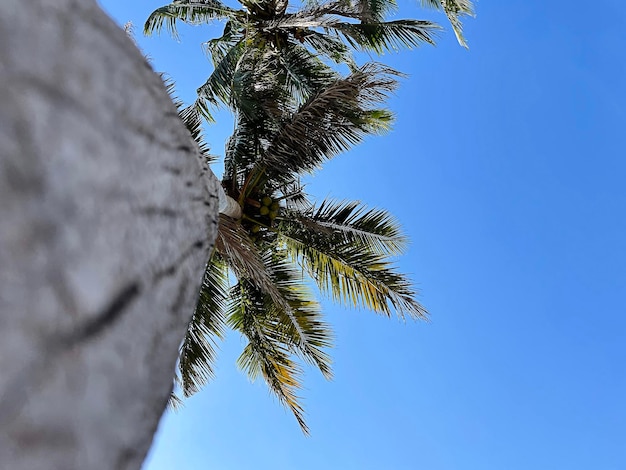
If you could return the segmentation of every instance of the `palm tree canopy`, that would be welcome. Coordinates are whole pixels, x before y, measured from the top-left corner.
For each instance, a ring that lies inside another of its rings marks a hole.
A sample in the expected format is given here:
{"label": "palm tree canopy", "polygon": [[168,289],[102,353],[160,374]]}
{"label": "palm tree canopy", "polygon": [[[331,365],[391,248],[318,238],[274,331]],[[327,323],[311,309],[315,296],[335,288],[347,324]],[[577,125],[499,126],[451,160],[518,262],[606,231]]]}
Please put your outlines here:
{"label": "palm tree canopy", "polygon": [[[426,310],[415,300],[416,291],[409,279],[398,271],[392,260],[406,249],[406,240],[396,220],[384,210],[367,208],[359,202],[326,200],[314,205],[305,193],[300,178],[319,169],[326,161],[352,148],[367,136],[385,133],[393,122],[393,114],[380,106],[395,89],[400,73],[376,62],[356,66],[353,51],[381,52],[433,42],[439,26],[424,20],[385,20],[395,8],[395,1],[383,0],[309,2],[293,13],[285,0],[239,0],[242,9],[234,9],[216,0],[178,0],[153,12],[145,24],[146,34],[166,28],[176,37],[177,20],[192,24],[224,21],[223,35],[204,44],[215,70],[198,90],[198,100],[186,108],[178,103],[181,117],[198,143],[207,165],[213,160],[201,134],[202,118],[212,120],[210,108],[225,105],[235,112],[235,129],[226,146],[222,184],[226,196],[241,209],[234,218],[221,214],[215,251],[207,266],[196,310],[181,349],[178,381],[185,396],[195,393],[213,376],[217,342],[228,327],[239,331],[249,341],[237,363],[252,378],[263,377],[272,392],[292,411],[304,432],[308,432],[297,391],[301,388],[302,361],[317,367],[327,379],[333,375],[328,351],[334,337],[308,284],[307,276],[323,294],[346,306],[368,309],[383,315],[426,319]],[[464,45],[460,17],[474,13],[468,0],[422,0],[422,5],[443,10],[449,16],[460,43]],[[331,63],[348,65],[349,74],[340,74]]]}
{"label": "palm tree canopy", "polygon": [[[249,71],[251,62],[258,64],[262,59],[267,68],[272,69],[285,89],[304,98],[315,89],[316,79],[331,72],[324,60],[353,67],[354,63],[353,50],[378,54],[403,48],[413,48],[425,43],[432,45],[441,27],[430,21],[407,19],[387,21],[386,17],[398,8],[394,0],[367,0],[363,1],[333,0],[324,2],[310,1],[293,13],[285,0],[239,0],[242,8],[234,9],[217,0],[176,0],[170,4],[157,9],[150,15],[144,26],[144,33],[149,34],[166,29],[177,39],[177,21],[192,24],[210,23],[216,21],[225,22],[222,35],[204,43],[204,48],[216,68],[204,85],[198,89],[199,98],[197,105],[207,119],[212,120],[211,107],[226,105],[236,112],[245,109],[247,105],[236,99],[234,91],[241,83],[241,70]],[[470,0],[421,0],[422,6],[441,9],[448,15],[460,43],[466,46],[462,33],[461,16],[474,14]]]}

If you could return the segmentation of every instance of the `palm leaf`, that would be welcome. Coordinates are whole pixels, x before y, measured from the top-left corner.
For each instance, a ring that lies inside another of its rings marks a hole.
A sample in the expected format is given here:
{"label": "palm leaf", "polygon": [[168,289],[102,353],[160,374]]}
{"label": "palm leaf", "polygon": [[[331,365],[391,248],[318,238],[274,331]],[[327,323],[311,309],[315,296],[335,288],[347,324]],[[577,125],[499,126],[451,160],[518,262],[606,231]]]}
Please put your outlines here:
{"label": "palm leaf", "polygon": [[397,4],[395,0],[362,0],[356,3],[360,10],[360,15],[359,19],[364,22],[382,22],[388,14],[396,10],[397,8]]}
{"label": "palm leaf", "polygon": [[192,136],[198,147],[201,156],[206,164],[214,163],[218,157],[210,153],[210,148],[204,136],[202,115],[196,107],[192,105],[187,107],[186,107],[179,110],[179,115]]}
{"label": "palm leaf", "polygon": [[238,279],[248,279],[255,287],[271,296],[276,303],[284,304],[285,302],[275,285],[261,255],[258,248],[249,237],[248,233],[239,222],[221,214],[218,226],[218,234],[215,243],[216,250],[232,270]]}
{"label": "palm leaf", "polygon": [[211,106],[218,107],[220,102],[228,106],[231,102],[231,90],[233,79],[241,59],[246,52],[247,48],[245,40],[239,39],[237,43],[231,47],[224,57],[216,66],[214,70],[205,83],[197,90],[198,98],[195,104],[196,107],[208,121],[214,121],[210,111]]}
{"label": "palm leaf", "polygon": [[382,54],[386,51],[396,51],[403,47],[410,48],[418,47],[424,43],[435,45],[435,34],[442,28],[438,25],[429,21],[415,20],[398,20],[389,22],[373,23],[335,23],[332,28],[342,34],[349,45],[357,50],[372,51],[378,54]]}
{"label": "palm leaf", "polygon": [[285,224],[299,224],[298,230],[306,232],[315,232],[326,237],[336,238],[337,243],[356,244],[364,245],[370,252],[382,255],[398,255],[404,252],[407,244],[407,238],[402,234],[399,224],[388,212],[378,209],[368,209],[357,201],[348,201],[340,202],[328,200],[324,200],[318,207],[312,206],[307,211],[291,212],[283,217]]}
{"label": "palm leaf", "polygon": [[[304,47],[290,40],[283,48],[274,55],[273,63],[268,65],[278,71],[277,78],[280,82],[296,100],[300,104],[312,94],[338,78],[337,74],[319,59],[317,55],[312,53]],[[336,57],[339,57],[339,52],[335,49]],[[330,47],[330,43],[325,44]]]}
{"label": "palm leaf", "polygon": [[179,116],[187,128],[196,144],[201,157],[206,164],[211,164],[218,158],[210,153],[210,148],[204,137],[202,126],[202,117],[194,105],[186,107],[180,98],[176,95],[175,86],[173,79],[165,74],[160,74],[165,85],[166,89],[178,111]]}
{"label": "palm leaf", "polygon": [[310,14],[314,14],[318,16],[327,15],[331,15],[357,19],[363,22],[383,22],[387,14],[397,10],[397,4],[395,0],[366,0],[350,2],[343,0],[337,0],[321,4],[314,4],[302,10]]}
{"label": "palm leaf", "polygon": [[300,378],[302,374],[302,368],[290,358],[290,353],[283,341],[279,331],[273,327],[272,323],[265,321],[265,296],[248,282],[240,281],[231,291],[231,306],[228,313],[228,321],[230,326],[241,333],[248,339],[248,343],[237,361],[238,366],[253,380],[262,375],[270,390],[278,397],[280,402],[291,410],[304,433],[308,435],[308,428],[304,419],[304,412],[296,391],[301,388]]}
{"label": "palm leaf", "polygon": [[421,0],[422,6],[442,10],[445,12],[452,26],[458,41],[463,47],[468,48],[468,46],[463,34],[463,28],[461,20],[461,16],[474,16],[474,11],[473,2],[470,0]]}
{"label": "palm leaf", "polygon": [[311,206],[308,196],[304,191],[304,187],[299,178],[295,178],[295,179],[282,185],[278,185],[277,190],[283,195],[281,199],[284,199],[286,210],[299,212],[308,210]]}
{"label": "palm leaf", "polygon": [[[224,179],[237,182],[240,187],[242,185],[250,165],[256,160],[259,148],[259,144],[260,134],[264,134],[256,124],[245,118],[245,116],[239,115],[237,118],[236,125],[233,133],[226,143],[224,166]],[[241,175],[240,181],[236,178]]]}
{"label": "palm leaf", "polygon": [[[321,15],[320,12],[304,10],[295,14],[286,16],[261,23],[260,29],[268,34],[277,31],[289,32],[295,30],[302,30],[304,39],[313,31],[322,29],[327,33],[334,32],[343,36],[350,47],[357,50],[370,51],[380,54],[387,50],[397,50],[402,47],[412,48],[427,43],[433,45],[436,34],[442,27],[429,21],[407,19],[386,22],[378,21],[356,23],[343,21],[333,16]],[[333,12],[346,16],[350,16],[346,9],[345,13]],[[359,17],[360,13],[355,12],[354,16]]]}
{"label": "palm leaf", "polygon": [[155,32],[159,32],[165,27],[175,39],[179,39],[176,24],[179,21],[193,24],[206,23],[216,19],[225,19],[237,16],[237,11],[232,9],[221,2],[217,0],[176,0],[170,4],[159,8],[152,12],[144,24],[144,34],[149,35]]}
{"label": "palm leaf", "polygon": [[231,49],[243,39],[244,35],[240,24],[233,20],[226,21],[226,23],[221,37],[212,39],[202,44],[204,51],[210,56],[215,68],[223,60]]}
{"label": "palm leaf", "polygon": [[[230,105],[232,110],[243,115],[249,120],[255,122],[258,127],[266,128],[273,121],[293,109],[293,99],[290,87],[294,84],[285,72],[279,53],[272,48],[263,46],[256,49],[250,50],[241,58],[239,66],[232,78]],[[282,83],[284,86],[276,86],[276,83]]]}
{"label": "palm leaf", "polygon": [[302,276],[289,265],[286,253],[273,247],[266,252],[264,260],[274,282],[288,305],[277,304],[271,296],[260,290],[246,279],[241,279],[231,292],[231,305],[228,316],[229,325],[246,336],[249,342],[238,361],[238,365],[247,372],[252,379],[263,376],[271,391],[278,397],[280,401],[291,409],[304,432],[308,433],[296,391],[300,386],[299,378],[303,370],[289,357],[294,354],[316,366],[327,379],[332,377],[330,356],[324,350],[332,345],[332,335],[329,325],[322,321],[319,306],[303,283]]}
{"label": "palm leaf", "polygon": [[195,393],[213,377],[213,367],[216,357],[216,339],[222,339],[224,335],[226,302],[228,295],[228,271],[223,259],[215,252],[207,267],[201,287],[198,302],[180,349],[179,365],[180,377],[180,385],[184,395],[188,397]]}
{"label": "palm leaf", "polygon": [[317,367],[328,380],[332,377],[331,362],[330,358],[324,349],[332,346],[332,335],[330,326],[321,320],[321,313],[319,305],[314,299],[313,295],[303,282],[302,273],[295,270],[292,266],[287,253],[274,246],[265,256],[266,264],[272,273],[272,278],[283,297],[287,302],[288,308],[275,303],[271,297],[266,295],[265,302],[265,318],[270,320],[275,328],[282,336],[282,342],[288,346],[289,350]]}
{"label": "palm leaf", "polygon": [[397,84],[394,75],[400,75],[391,69],[374,64],[367,64],[352,73],[347,78],[338,80],[318,92],[302,105],[298,111],[285,121],[267,149],[265,157],[258,162],[258,168],[270,167],[271,176],[279,180],[292,174],[299,174],[313,171],[325,161],[361,142],[365,135],[386,131],[392,119],[391,113],[383,110],[368,109],[368,107],[384,100]]}
{"label": "palm leaf", "polygon": [[302,42],[313,49],[317,55],[318,54],[327,57],[338,64],[346,64],[351,68],[357,68],[349,48],[336,36],[319,32],[314,30],[310,30],[302,34]]}
{"label": "palm leaf", "polygon": [[395,271],[394,267],[385,256],[372,252],[364,245],[356,245],[352,243],[337,243],[336,237],[326,236],[322,233],[316,233],[293,230],[287,228],[280,233],[294,261],[300,262],[315,281],[322,292],[331,296],[333,300],[348,306],[361,307],[389,316],[395,311],[402,317],[406,314],[414,318],[426,318],[427,312],[415,299],[417,293],[408,279]]}

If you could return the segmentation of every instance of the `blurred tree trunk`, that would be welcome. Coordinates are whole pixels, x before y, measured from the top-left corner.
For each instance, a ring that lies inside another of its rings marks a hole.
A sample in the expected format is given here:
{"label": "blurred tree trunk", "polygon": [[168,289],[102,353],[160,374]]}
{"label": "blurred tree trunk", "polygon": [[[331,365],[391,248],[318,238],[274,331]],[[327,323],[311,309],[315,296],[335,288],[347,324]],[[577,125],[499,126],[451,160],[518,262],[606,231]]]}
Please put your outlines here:
{"label": "blurred tree trunk", "polygon": [[196,150],[161,82],[126,35],[90,0],[1,0],[0,5],[0,467],[13,470],[140,469],[170,392],[178,347],[192,313],[204,269],[216,233],[217,185],[211,173],[203,174]]}

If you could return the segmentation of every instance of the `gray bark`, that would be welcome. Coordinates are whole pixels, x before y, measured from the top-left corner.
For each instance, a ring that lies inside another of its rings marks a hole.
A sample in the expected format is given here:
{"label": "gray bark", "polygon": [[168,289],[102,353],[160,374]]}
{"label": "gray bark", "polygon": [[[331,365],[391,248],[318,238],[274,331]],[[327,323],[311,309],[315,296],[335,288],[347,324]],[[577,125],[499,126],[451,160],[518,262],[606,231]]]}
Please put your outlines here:
{"label": "gray bark", "polygon": [[179,119],[161,81],[125,34],[90,0],[0,0],[0,468],[14,470],[139,469],[169,396],[178,348],[193,309],[205,265],[214,240],[217,210],[216,183],[211,174],[202,174],[195,145]]}

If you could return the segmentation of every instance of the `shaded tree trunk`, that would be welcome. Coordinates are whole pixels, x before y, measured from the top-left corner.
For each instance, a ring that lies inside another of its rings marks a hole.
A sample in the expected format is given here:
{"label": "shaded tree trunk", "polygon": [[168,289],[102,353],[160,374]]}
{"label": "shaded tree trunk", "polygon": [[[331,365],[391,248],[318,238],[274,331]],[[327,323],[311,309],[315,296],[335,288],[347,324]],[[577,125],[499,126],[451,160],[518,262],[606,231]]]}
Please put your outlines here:
{"label": "shaded tree trunk", "polygon": [[203,175],[194,143],[179,119],[161,81],[125,34],[90,0],[1,0],[0,13],[0,467],[14,470],[138,469],[144,459],[170,391],[178,347],[192,312],[204,269],[215,235],[217,207],[217,183],[210,173]]}

